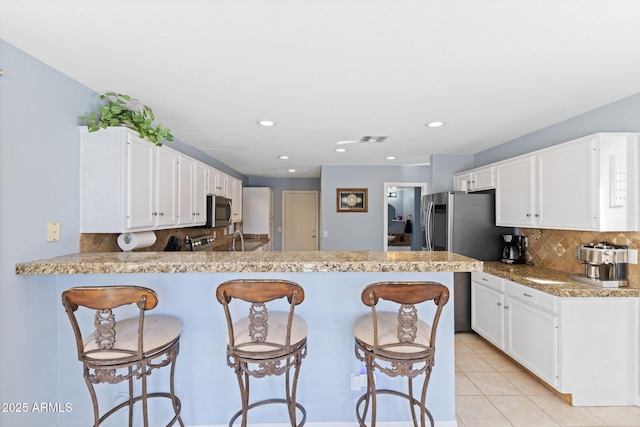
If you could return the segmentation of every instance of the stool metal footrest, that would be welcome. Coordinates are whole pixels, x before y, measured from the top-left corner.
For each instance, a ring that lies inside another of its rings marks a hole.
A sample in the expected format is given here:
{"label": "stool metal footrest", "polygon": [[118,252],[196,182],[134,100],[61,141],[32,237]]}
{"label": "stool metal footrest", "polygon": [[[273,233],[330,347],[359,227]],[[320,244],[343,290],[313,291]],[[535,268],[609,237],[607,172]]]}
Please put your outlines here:
{"label": "stool metal footrest", "polygon": [[[175,415],[171,420],[166,426],[167,427],[173,426],[177,422],[179,421],[180,425],[184,426],[180,417],[181,407],[181,403],[180,399],[176,396],[172,397],[170,393],[160,392],[155,393],[148,393],[146,397],[148,398],[146,399],[158,397],[167,398],[172,401],[172,405],[174,406]],[[121,403],[110,410],[101,417],[99,418],[98,425],[99,425],[109,417],[121,409],[126,408],[142,400],[143,400],[144,396],[137,396],[130,401],[126,400],[127,401]]]}
{"label": "stool metal footrest", "polygon": [[[430,422],[430,426],[434,427],[434,421],[432,416],[430,412],[426,407],[422,407],[421,401],[411,397],[407,394],[395,390],[383,389],[380,390],[376,390],[375,393],[377,395],[385,394],[398,396],[410,401],[412,405],[415,405],[424,410],[424,412],[428,418]],[[367,400],[367,397],[371,397],[369,393],[364,393],[359,399],[356,404],[356,415],[358,423],[362,427],[367,427],[364,417],[367,417],[365,412],[362,416],[360,413],[360,405]],[[418,427],[418,422],[415,416],[415,412],[412,411],[414,425]],[[367,408],[368,403],[364,406]]]}
{"label": "stool metal footrest", "polygon": [[[259,406],[276,403],[280,403],[284,404],[288,406],[289,402],[285,399],[269,399],[256,402],[251,404],[247,407],[247,411]],[[299,409],[302,414],[302,419],[296,427],[301,427],[305,425],[306,419],[306,410],[301,404],[296,402],[295,405],[297,409]],[[232,417],[229,423],[229,427],[233,427],[234,422],[242,415],[242,410],[240,410]]]}

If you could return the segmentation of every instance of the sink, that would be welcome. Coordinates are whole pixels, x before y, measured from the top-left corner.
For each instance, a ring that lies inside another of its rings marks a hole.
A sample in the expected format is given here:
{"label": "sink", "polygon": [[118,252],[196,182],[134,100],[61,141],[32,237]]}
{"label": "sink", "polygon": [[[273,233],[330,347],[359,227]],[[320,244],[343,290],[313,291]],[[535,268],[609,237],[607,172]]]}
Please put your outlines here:
{"label": "sink", "polygon": [[388,242],[391,242],[395,240],[396,236],[394,235],[388,235],[387,238],[388,238]]}

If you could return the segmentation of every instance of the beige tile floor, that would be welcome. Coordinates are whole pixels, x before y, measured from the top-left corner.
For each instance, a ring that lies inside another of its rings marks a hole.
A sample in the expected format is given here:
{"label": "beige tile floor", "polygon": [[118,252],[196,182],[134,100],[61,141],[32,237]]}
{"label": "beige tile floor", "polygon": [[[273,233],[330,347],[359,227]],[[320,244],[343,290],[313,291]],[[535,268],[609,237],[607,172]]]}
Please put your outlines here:
{"label": "beige tile floor", "polygon": [[601,426],[640,426],[640,407],[573,407],[550,391],[497,350],[474,333],[462,333],[455,336],[456,365],[456,416],[459,427],[500,427],[504,426],[527,427],[562,426],[584,427]]}

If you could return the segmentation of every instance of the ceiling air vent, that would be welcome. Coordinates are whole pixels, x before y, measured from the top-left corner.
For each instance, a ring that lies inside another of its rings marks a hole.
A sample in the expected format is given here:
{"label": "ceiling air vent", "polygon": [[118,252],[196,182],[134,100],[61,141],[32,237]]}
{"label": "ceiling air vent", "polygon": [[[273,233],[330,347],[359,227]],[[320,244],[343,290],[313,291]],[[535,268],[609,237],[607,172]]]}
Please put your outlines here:
{"label": "ceiling air vent", "polygon": [[387,140],[389,136],[363,136],[359,142],[360,143],[381,143]]}

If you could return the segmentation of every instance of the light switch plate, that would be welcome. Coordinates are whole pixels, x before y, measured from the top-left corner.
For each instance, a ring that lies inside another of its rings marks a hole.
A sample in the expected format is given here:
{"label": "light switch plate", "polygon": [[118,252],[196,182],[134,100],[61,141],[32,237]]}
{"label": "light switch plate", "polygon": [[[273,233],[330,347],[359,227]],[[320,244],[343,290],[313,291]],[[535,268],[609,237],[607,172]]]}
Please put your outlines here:
{"label": "light switch plate", "polygon": [[50,222],[48,223],[47,224],[47,241],[51,242],[60,240],[60,223],[58,222]]}

